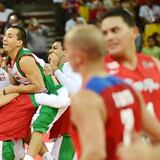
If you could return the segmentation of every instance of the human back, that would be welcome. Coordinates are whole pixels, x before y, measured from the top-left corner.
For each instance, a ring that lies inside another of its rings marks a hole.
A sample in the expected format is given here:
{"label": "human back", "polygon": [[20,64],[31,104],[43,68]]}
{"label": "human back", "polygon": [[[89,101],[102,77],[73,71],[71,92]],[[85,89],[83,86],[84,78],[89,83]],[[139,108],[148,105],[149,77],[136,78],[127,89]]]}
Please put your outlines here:
{"label": "human back", "polygon": [[[90,79],[87,83],[85,87],[87,90],[91,90],[93,92],[97,94],[103,99],[104,105],[104,111],[107,111],[107,115],[103,121],[104,125],[104,131],[106,139],[105,140],[106,145],[105,150],[107,154],[107,156],[106,160],[118,160],[116,153],[119,144],[121,143],[125,145],[132,143],[132,135],[133,131],[138,133],[141,129],[141,112],[140,103],[135,91],[128,85],[125,82],[118,78],[114,76],[105,76],[103,77],[99,76],[95,76]],[[76,130],[73,129],[72,132],[73,138],[77,148],[80,148],[78,153],[81,154],[81,143],[78,142],[78,140],[75,135],[77,135]],[[92,107],[90,107],[90,110],[92,110]],[[94,104],[94,100],[92,99],[92,100]],[[86,108],[82,108],[80,109],[84,109]],[[95,134],[97,133],[93,133],[91,134]]]}

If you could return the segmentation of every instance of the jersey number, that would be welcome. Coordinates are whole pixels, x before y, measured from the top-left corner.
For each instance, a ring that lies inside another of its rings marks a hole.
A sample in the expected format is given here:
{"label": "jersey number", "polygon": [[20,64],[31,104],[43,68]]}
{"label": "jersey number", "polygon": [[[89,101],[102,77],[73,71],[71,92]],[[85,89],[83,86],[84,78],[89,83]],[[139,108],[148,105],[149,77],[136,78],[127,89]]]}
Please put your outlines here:
{"label": "jersey number", "polygon": [[123,144],[125,145],[129,145],[131,142],[131,133],[133,129],[134,125],[134,117],[133,110],[131,109],[124,109],[126,110],[122,110],[120,113],[120,116],[122,124],[124,125],[123,138]]}

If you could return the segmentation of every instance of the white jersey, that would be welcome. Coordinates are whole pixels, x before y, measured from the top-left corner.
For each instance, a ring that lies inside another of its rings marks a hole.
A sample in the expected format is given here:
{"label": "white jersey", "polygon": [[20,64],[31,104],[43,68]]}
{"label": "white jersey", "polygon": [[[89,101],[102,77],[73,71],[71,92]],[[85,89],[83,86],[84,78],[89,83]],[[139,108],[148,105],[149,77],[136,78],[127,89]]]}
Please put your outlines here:
{"label": "white jersey", "polygon": [[[18,68],[17,65],[17,64],[16,62],[12,68],[9,64],[8,66],[8,70],[9,72],[12,76],[13,78],[14,76],[15,80],[21,84],[29,84],[30,82],[29,81]],[[40,64],[40,67],[41,65],[43,69],[44,68],[45,62],[41,59],[36,56],[37,55],[32,54],[35,59],[36,62]]]}
{"label": "white jersey", "polygon": [[64,63],[64,64],[61,69],[56,70],[55,73],[54,73],[60,83],[66,87],[69,92],[70,95],[72,95],[79,91],[82,85],[82,79],[81,75],[73,71],[73,70],[69,62],[68,62]]}
{"label": "white jersey", "polygon": [[7,72],[1,67],[0,68],[0,88],[1,90],[8,86],[10,84],[10,80]]}

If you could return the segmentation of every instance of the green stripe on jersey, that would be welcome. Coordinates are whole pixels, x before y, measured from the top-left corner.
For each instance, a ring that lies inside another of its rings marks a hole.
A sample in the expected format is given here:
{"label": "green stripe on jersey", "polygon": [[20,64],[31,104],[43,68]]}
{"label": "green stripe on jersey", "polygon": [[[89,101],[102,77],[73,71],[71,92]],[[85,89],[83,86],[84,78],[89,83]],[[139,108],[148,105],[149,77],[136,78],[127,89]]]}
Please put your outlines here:
{"label": "green stripe on jersey", "polygon": [[73,145],[71,139],[72,138],[68,135],[63,135],[63,139],[61,145],[59,156],[59,158],[57,159],[62,160],[73,160],[74,156],[74,150]]}

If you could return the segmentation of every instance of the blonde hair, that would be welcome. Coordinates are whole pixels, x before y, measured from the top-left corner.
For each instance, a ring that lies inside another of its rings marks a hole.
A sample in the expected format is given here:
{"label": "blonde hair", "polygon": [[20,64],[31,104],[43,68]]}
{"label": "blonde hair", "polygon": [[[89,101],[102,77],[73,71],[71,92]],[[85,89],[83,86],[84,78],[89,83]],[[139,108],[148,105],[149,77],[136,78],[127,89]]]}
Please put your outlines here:
{"label": "blonde hair", "polygon": [[79,25],[81,26],[77,26],[68,32],[67,33],[65,37],[65,43],[69,43],[77,50],[85,52],[88,56],[89,58],[93,59],[98,58],[105,55],[106,54],[106,50],[104,38],[102,33],[96,26],[92,25]]}

